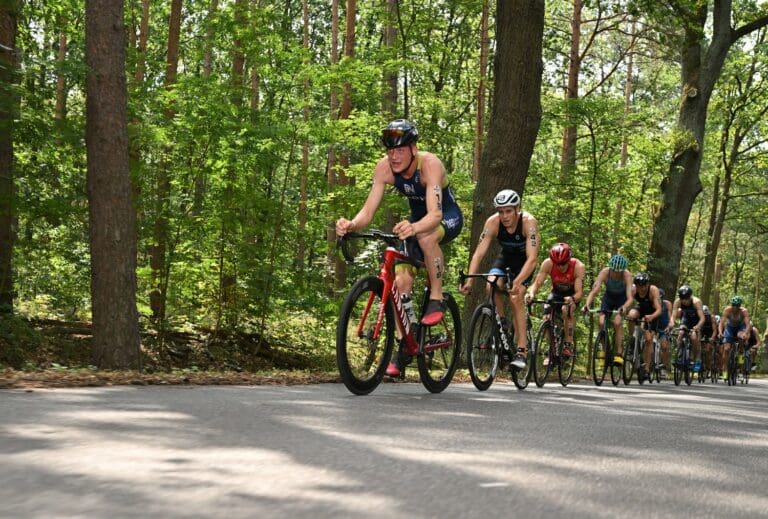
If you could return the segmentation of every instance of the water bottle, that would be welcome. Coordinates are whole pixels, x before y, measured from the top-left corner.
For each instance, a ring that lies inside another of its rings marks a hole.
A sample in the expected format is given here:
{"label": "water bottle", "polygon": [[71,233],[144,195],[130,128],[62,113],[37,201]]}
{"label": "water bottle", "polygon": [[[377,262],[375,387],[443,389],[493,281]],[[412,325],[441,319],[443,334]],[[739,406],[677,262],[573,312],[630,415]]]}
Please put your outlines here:
{"label": "water bottle", "polygon": [[417,322],[415,314],[413,309],[413,305],[412,298],[404,293],[401,297],[401,302],[404,312],[411,324],[415,324]]}

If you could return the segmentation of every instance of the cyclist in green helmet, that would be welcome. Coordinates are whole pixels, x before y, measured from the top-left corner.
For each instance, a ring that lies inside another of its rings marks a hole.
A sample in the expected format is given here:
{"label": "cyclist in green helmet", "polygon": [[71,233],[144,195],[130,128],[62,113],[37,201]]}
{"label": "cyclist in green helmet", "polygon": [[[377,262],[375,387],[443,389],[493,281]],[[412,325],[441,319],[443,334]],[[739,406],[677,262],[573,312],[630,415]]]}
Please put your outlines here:
{"label": "cyclist in green helmet", "polygon": [[632,290],[633,280],[631,272],[627,270],[628,262],[624,255],[616,254],[608,261],[608,266],[602,269],[595,280],[591,290],[587,297],[583,311],[588,312],[595,297],[605,283],[606,290],[603,296],[600,311],[600,326],[602,327],[607,313],[616,310],[620,311],[614,316],[615,341],[617,350],[614,356],[614,363],[623,364],[623,329],[622,325],[623,317],[629,310],[633,302],[631,290]]}

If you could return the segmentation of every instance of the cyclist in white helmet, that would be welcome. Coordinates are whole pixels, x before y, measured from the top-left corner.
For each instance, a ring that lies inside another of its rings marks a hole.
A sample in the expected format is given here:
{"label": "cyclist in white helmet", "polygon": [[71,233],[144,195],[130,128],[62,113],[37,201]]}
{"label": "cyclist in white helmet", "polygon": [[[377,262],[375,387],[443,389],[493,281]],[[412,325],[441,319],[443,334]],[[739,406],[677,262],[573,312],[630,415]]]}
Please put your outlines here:
{"label": "cyclist in white helmet", "polygon": [[[512,287],[507,287],[513,313],[514,327],[516,332],[517,351],[510,365],[520,369],[526,368],[527,348],[526,335],[525,331],[526,323],[523,301],[525,289],[530,282],[536,268],[539,246],[538,225],[534,216],[521,209],[521,198],[515,190],[506,189],[499,192],[494,199],[494,206],[497,211],[487,219],[469,266],[469,273],[478,273],[482,261],[495,237],[501,247],[501,253],[494,262],[490,273],[504,276],[506,267],[510,269]],[[468,278],[460,290],[464,295],[470,292],[474,278]],[[500,294],[495,302],[499,312],[503,314],[504,302]]]}

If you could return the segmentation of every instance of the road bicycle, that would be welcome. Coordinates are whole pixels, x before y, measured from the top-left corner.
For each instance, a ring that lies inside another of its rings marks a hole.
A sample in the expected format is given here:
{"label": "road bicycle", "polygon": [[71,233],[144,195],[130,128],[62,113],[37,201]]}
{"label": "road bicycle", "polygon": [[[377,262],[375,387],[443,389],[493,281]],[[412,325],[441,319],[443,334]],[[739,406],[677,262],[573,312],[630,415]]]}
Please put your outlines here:
{"label": "road bicycle", "polygon": [[[444,292],[443,298],[446,308],[443,319],[432,327],[411,322],[395,283],[395,262],[403,262],[419,268],[424,266],[397,249],[402,243],[395,235],[372,229],[367,233],[348,233],[338,241],[345,260],[351,263],[354,259],[349,250],[348,241],[354,239],[380,241],[386,245],[378,274],[362,277],[353,284],[341,307],[336,336],[336,350],[337,364],[341,378],[348,390],[357,395],[368,394],[380,384],[392,354],[396,332],[404,342],[407,355],[416,357],[421,382],[429,392],[438,393],[444,390],[452,380],[460,354],[461,338],[461,321],[458,306],[450,293]],[[425,310],[429,300],[429,288],[427,280],[419,307],[419,319]],[[401,369],[401,377],[404,378],[405,369]]]}
{"label": "road bicycle", "polygon": [[654,334],[652,342],[651,359],[651,364],[648,370],[648,379],[649,383],[653,383],[654,379],[659,384],[661,381],[661,373],[664,368],[664,364],[661,360],[661,346],[658,334]]}
{"label": "road bicycle", "polygon": [[677,351],[675,355],[674,369],[674,383],[679,386],[684,378],[687,385],[691,385],[693,378],[693,363],[691,357],[692,351],[692,347],[690,335],[690,330],[685,326],[681,326],[672,332],[680,337],[677,342]]}
{"label": "road bicycle", "polygon": [[605,313],[603,324],[600,328],[594,342],[590,361],[593,380],[596,386],[601,386],[610,367],[611,380],[614,386],[617,386],[621,380],[622,367],[613,361],[615,354],[615,330],[613,324],[613,320],[614,316],[618,311],[601,312],[598,308],[594,310],[585,310],[585,312],[598,313]]}
{"label": "road bicycle", "polygon": [[[576,360],[576,353],[575,336],[569,356],[563,355],[563,350],[565,342],[564,331],[564,323],[561,311],[563,303],[556,303],[545,301],[533,300],[528,304],[544,304],[544,316],[538,329],[534,343],[534,350],[533,373],[537,387],[543,387],[552,370],[557,369],[559,381],[563,387],[567,386],[572,377]],[[572,311],[569,306],[568,311]]]}
{"label": "road bicycle", "polygon": [[625,385],[629,385],[635,373],[638,381],[642,386],[646,379],[646,374],[643,365],[643,355],[645,344],[645,334],[648,324],[643,317],[635,319],[628,319],[629,322],[633,322],[635,326],[628,345],[624,348],[623,357],[624,361],[622,371],[622,377]]}
{"label": "road bicycle", "polygon": [[[460,285],[468,278],[482,278],[490,286],[488,299],[476,307],[470,320],[467,349],[467,363],[471,379],[477,389],[483,391],[488,389],[496,378],[499,369],[505,369],[510,366],[511,377],[516,387],[521,390],[526,388],[531,378],[533,353],[533,342],[531,334],[530,307],[526,312],[526,334],[527,350],[526,367],[522,369],[509,365],[516,352],[515,330],[505,330],[503,317],[498,311],[494,302],[497,292],[505,292],[497,286],[498,274],[466,274],[460,272]],[[508,270],[505,274],[506,286],[511,286],[510,274]]]}
{"label": "road bicycle", "polygon": [[739,338],[735,343],[731,341],[731,346],[729,354],[727,367],[728,371],[728,385],[736,385],[740,382],[742,384],[748,384],[751,370],[751,353],[750,348],[745,341]]}
{"label": "road bicycle", "polygon": [[711,337],[701,339],[701,348],[703,361],[701,373],[703,373],[703,379],[708,380],[712,383],[717,383],[719,379],[719,369],[721,357],[719,350],[719,343]]}

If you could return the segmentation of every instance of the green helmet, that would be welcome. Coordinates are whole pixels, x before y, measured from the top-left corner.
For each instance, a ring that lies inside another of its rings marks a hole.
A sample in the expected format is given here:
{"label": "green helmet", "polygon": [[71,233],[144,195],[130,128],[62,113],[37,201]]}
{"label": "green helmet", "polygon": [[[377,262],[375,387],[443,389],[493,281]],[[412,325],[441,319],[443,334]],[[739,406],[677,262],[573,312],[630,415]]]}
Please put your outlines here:
{"label": "green helmet", "polygon": [[730,304],[733,306],[741,306],[743,302],[743,300],[740,296],[736,295],[730,299]]}
{"label": "green helmet", "polygon": [[628,263],[627,259],[622,255],[619,254],[612,256],[608,263],[609,268],[614,271],[622,271],[627,268]]}

